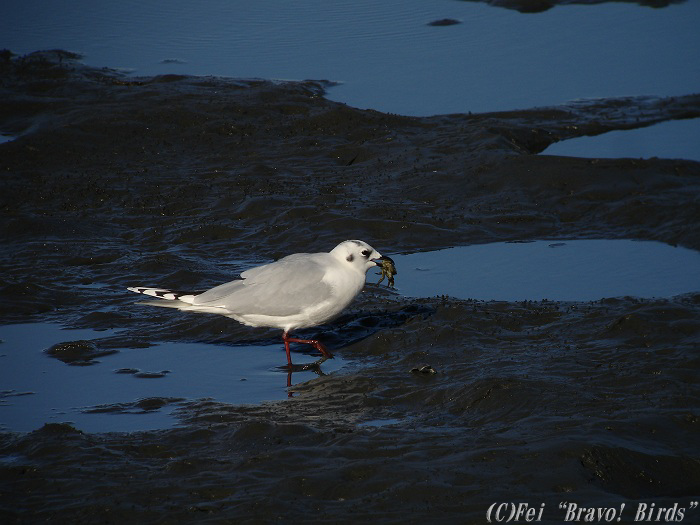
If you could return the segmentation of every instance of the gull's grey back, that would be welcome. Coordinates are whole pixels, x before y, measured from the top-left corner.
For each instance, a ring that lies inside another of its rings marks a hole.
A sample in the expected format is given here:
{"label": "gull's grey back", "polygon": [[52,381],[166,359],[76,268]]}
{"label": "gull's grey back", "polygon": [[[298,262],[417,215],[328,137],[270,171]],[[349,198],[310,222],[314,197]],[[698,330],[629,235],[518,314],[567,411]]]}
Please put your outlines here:
{"label": "gull's grey back", "polygon": [[332,258],[328,253],[317,254],[293,254],[273,263],[250,269],[242,273],[240,279],[218,286],[195,297],[193,305],[219,305],[234,313],[280,316],[296,315],[308,307],[322,303],[331,297],[332,289],[328,284],[322,281],[325,271],[321,263],[333,263]]}

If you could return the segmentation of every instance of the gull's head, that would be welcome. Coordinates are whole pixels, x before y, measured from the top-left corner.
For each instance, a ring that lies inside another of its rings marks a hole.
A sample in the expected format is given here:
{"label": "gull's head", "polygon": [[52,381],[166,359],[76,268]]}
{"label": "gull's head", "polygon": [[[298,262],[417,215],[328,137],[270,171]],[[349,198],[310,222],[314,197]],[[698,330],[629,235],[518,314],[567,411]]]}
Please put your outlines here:
{"label": "gull's head", "polygon": [[345,264],[349,265],[358,271],[364,274],[371,268],[381,264],[381,262],[376,262],[382,259],[382,255],[365,242],[358,240],[347,240],[336,246],[330,253]]}

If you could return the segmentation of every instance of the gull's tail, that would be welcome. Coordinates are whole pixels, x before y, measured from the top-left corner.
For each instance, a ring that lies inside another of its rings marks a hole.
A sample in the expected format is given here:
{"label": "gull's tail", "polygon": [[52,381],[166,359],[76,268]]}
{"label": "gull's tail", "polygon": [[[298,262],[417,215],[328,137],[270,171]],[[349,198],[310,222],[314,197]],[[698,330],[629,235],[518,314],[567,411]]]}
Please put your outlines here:
{"label": "gull's tail", "polygon": [[127,289],[130,291],[155,297],[171,301],[180,301],[191,305],[195,296],[192,294],[187,294],[175,292],[165,289],[142,287],[128,287]]}
{"label": "gull's tail", "polygon": [[139,304],[151,305],[154,306],[174,308],[186,311],[192,311],[206,313],[213,313],[221,315],[228,315],[229,313],[225,308],[214,306],[204,306],[192,305],[196,294],[186,293],[180,293],[165,289],[142,287],[128,287],[127,290],[164,300],[150,301],[145,301]]}

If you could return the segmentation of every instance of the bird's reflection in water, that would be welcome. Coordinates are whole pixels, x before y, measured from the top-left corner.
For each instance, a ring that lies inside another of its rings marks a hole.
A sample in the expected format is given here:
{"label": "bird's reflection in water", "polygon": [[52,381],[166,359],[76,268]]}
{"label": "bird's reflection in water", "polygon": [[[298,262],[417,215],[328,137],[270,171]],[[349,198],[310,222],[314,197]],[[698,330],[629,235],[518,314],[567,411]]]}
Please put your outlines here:
{"label": "bird's reflection in water", "polygon": [[[294,372],[306,372],[311,371],[320,377],[326,375],[321,368],[321,364],[327,360],[327,357],[323,356],[319,359],[312,363],[282,366],[278,368],[287,371],[287,388],[290,389],[292,386],[292,376]],[[288,389],[288,397],[293,397],[295,393],[294,391]]]}

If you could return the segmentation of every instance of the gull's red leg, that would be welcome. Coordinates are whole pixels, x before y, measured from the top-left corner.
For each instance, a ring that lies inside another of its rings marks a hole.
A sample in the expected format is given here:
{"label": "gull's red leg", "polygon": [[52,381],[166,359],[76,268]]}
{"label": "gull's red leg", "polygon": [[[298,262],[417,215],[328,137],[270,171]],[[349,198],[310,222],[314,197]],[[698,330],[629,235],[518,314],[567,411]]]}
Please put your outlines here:
{"label": "gull's red leg", "polygon": [[292,364],[292,363],[290,351],[290,339],[288,338],[288,334],[285,330],[285,332],[283,332],[283,339],[285,346],[286,353],[288,362],[288,366],[291,370]]}
{"label": "gull's red leg", "polygon": [[285,348],[287,352],[288,363],[291,368],[291,361],[289,345],[290,342],[293,342],[312,345],[316,349],[326,358],[333,358],[333,356],[325,347],[320,341],[316,340],[309,340],[293,338],[289,338],[288,332],[283,332],[283,339],[285,343]]}

